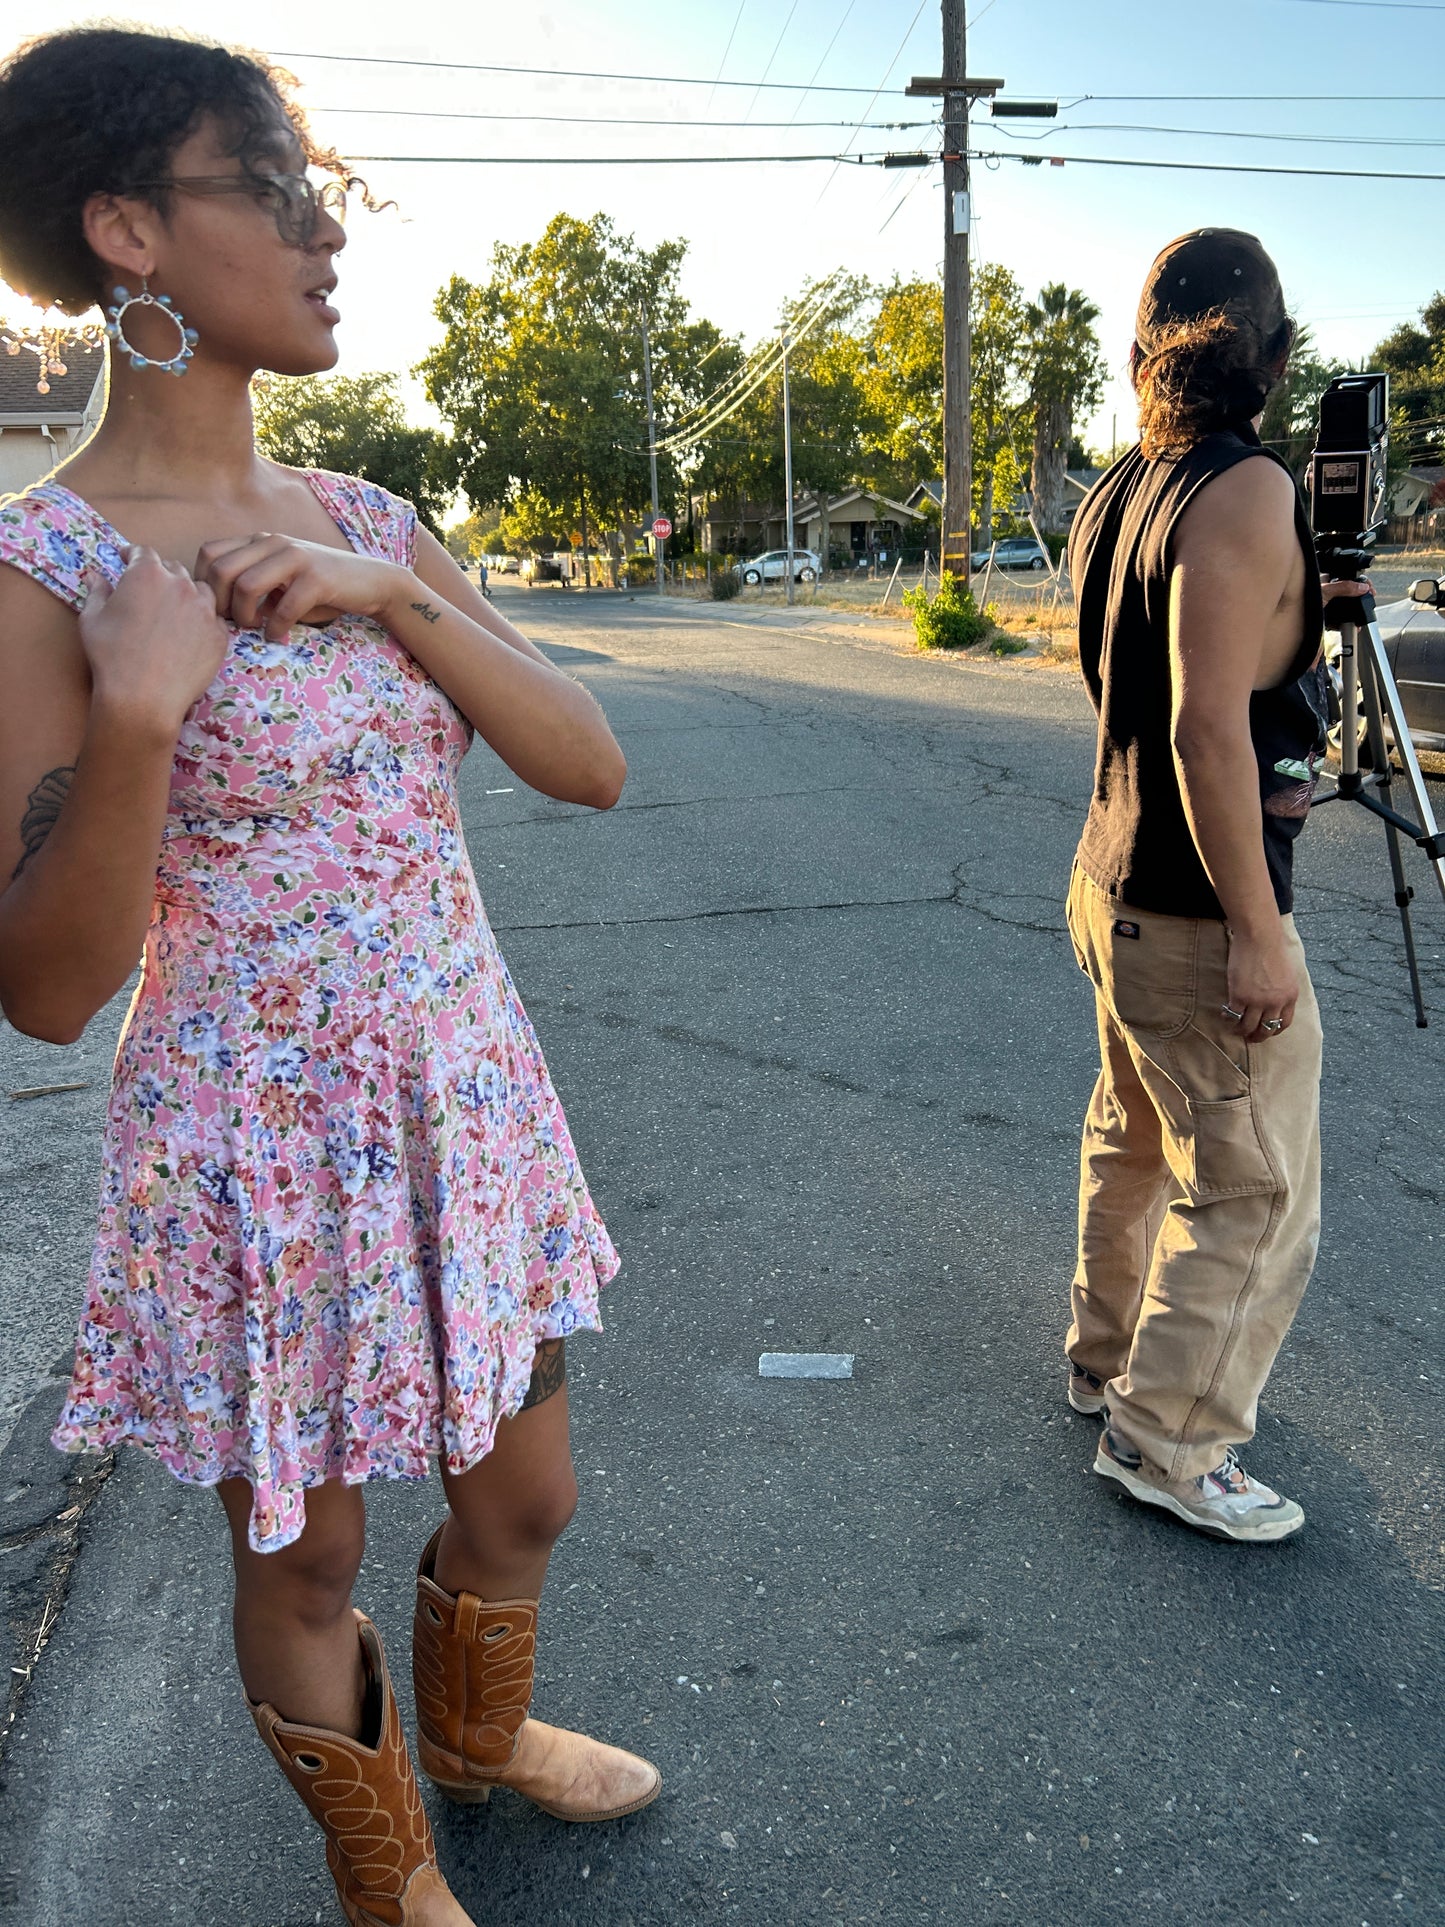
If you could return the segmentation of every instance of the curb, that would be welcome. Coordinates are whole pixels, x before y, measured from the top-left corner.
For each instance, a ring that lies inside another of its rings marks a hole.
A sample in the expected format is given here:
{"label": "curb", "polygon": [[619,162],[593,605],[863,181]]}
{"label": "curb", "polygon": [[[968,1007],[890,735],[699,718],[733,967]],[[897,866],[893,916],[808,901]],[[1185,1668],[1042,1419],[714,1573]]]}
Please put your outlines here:
{"label": "curb", "polygon": [[0,1693],[0,1770],[36,1664],[58,1621],[77,1556],[84,1517],[113,1469],[115,1453],[62,1454],[49,1442],[68,1384],[72,1356],[67,1352],[25,1408],[0,1459],[0,1665],[4,1668]]}

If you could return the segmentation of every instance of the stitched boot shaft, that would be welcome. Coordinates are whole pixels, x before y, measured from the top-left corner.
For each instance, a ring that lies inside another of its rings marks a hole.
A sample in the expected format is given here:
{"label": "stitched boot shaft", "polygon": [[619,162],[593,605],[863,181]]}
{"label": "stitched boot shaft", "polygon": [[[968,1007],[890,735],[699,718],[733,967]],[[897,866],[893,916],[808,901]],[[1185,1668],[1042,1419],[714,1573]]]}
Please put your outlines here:
{"label": "stitched boot shaft", "polygon": [[465,1927],[468,1918],[449,1892],[437,1868],[432,1832],[422,1804],[377,1630],[364,1613],[355,1614],[366,1667],[381,1704],[375,1747],[336,1732],[286,1721],[268,1704],[246,1701],[262,1738],[326,1837],[328,1862],[350,1927]]}
{"label": "stitched boot shaft", "polygon": [[535,1668],[537,1601],[524,1600],[487,1602],[470,1593],[448,1594],[433,1579],[440,1527],[426,1546],[419,1565],[413,1648],[413,1671],[418,1727],[418,1751],[423,1769],[432,1779],[459,1784],[475,1780],[482,1788],[497,1779],[511,1763],[530,1708]]}
{"label": "stitched boot shaft", "polygon": [[419,1566],[413,1656],[418,1726],[418,1757],[422,1770],[448,1798],[466,1805],[484,1803],[495,1785],[511,1788],[558,1819],[588,1822],[612,1820],[645,1807],[658,1797],[662,1782],[657,1768],[641,1757],[528,1717],[534,1678],[537,1602],[533,1600],[485,1601],[465,1591],[453,1596],[435,1583],[435,1562],[442,1533],[438,1529],[423,1552]]}

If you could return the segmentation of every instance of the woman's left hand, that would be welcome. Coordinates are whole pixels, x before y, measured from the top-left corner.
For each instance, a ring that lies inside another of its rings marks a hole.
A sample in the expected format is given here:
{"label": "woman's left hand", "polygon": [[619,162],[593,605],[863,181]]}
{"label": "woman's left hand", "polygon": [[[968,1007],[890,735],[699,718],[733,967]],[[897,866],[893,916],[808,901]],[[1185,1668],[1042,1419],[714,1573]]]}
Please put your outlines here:
{"label": "woman's left hand", "polygon": [[218,615],[242,629],[260,629],[270,642],[286,641],[294,624],[324,626],[344,615],[382,619],[411,575],[398,564],[290,537],[260,533],[247,538],[225,537],[202,545],[198,555],[194,576],[213,590]]}

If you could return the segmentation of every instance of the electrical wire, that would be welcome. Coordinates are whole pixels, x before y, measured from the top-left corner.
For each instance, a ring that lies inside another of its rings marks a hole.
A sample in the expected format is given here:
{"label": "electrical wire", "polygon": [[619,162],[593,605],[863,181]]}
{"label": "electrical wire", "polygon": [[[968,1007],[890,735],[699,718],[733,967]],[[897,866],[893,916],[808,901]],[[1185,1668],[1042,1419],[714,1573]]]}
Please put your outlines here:
{"label": "electrical wire", "polygon": [[[691,423],[705,419],[713,410],[731,400],[740,387],[747,382],[763,361],[772,358],[776,362],[781,360],[781,344],[770,342],[745,360],[743,366],[725,380],[675,425],[672,432],[678,434]],[[803,312],[808,313],[825,298],[837,276],[836,272],[819,285]]]}
{"label": "electrical wire", "polygon": [[766,83],[797,10],[798,0],[793,0],[764,71],[763,78],[758,84],[744,117],[745,122],[749,120],[762,88]]}
{"label": "electrical wire", "polygon": [[591,70],[572,70],[524,66],[317,52],[272,51],[268,57],[280,60],[311,60],[392,67],[403,66],[453,72],[476,72],[521,75],[550,79],[563,78],[631,82],[646,84],[752,88],[766,87],[769,91],[818,92],[858,95],[872,92],[874,100],[885,90],[886,82],[874,90],[865,85],[821,84],[719,79],[712,82],[701,76],[660,75]]}
{"label": "electrical wire", "polygon": [[[791,337],[786,346],[780,341],[769,345],[751,367],[740,372],[748,378],[722,404],[700,418],[675,426],[667,436],[649,447],[649,453],[665,453],[696,444],[727,420],[769,379],[778,372],[787,353],[817,325],[826,311],[826,296],[831,289],[826,285],[804,311],[805,318],[791,324],[789,332]],[[801,329],[795,336],[791,332],[792,326]]]}
{"label": "electrical wire", "polygon": [[1445,12],[1445,5],[1439,0],[1282,0],[1287,4],[1306,4],[1339,7],[1353,7],[1359,10],[1370,11],[1399,10],[1438,13]]}
{"label": "electrical wire", "polygon": [[[916,27],[929,0],[920,0],[919,5],[882,78],[864,110],[863,120],[871,113],[878,99],[884,91],[895,67]],[[815,208],[820,203],[830,188],[840,166],[851,150],[852,144],[851,139],[828,180],[820,192],[814,204]]]}
{"label": "electrical wire", "polygon": [[725,409],[715,410],[710,418],[694,425],[675,428],[669,436],[650,445],[648,452],[665,453],[698,443],[734,414],[781,364],[784,357],[800,344],[825,317],[834,282],[838,279],[837,273],[819,286],[799,316],[790,317],[785,328],[785,342],[773,345],[767,352],[765,363],[736,395]]}
{"label": "electrical wire", "polygon": [[746,7],[747,0],[739,0],[738,10],[720,62],[717,75],[710,90],[707,103],[710,107],[717,85],[721,79]]}
{"label": "electrical wire", "polygon": [[1139,158],[1084,156],[1030,156],[993,150],[970,149],[970,158],[984,161],[1009,160],[1035,166],[1043,166],[1046,158],[1055,166],[1096,166],[1242,174],[1312,179],[1356,179],[1390,181],[1445,182],[1445,173],[1345,169],[1341,168],[1295,168],[1257,164]]}
{"label": "electrical wire", "polygon": [[[1359,97],[1330,94],[1183,94],[1113,95],[1085,93],[1059,103],[1066,110],[1091,102],[1120,104],[1161,103],[1237,103],[1268,104],[1323,103],[1354,108],[1359,107]],[[1391,96],[1371,92],[1369,98],[1372,104],[1397,104],[1434,105],[1433,98],[1416,93]]]}
{"label": "electrical wire", "polygon": [[816,85],[818,78],[856,4],[856,0],[849,0],[845,10],[816,68],[806,91],[800,95],[794,109],[794,117],[800,109],[807,92],[811,92]]}
{"label": "electrical wire", "polygon": [[583,165],[590,166],[632,165],[645,166],[772,164],[831,162],[883,166],[885,155],[826,154],[774,155],[681,155],[677,154],[581,156],[561,155],[525,155],[521,156],[361,154],[346,154],[346,160],[361,163],[523,166]]}
{"label": "electrical wire", "polygon": [[401,117],[429,120],[477,122],[520,122],[617,127],[713,128],[783,130],[795,126],[802,129],[863,127],[865,131],[912,131],[936,125],[935,120],[864,122],[845,120],[743,122],[731,119],[533,114],[508,114],[355,106],[318,106],[307,108],[311,115],[326,114]]}
{"label": "electrical wire", "polygon": [[1209,128],[1194,128],[1132,123],[1060,123],[1035,132],[1013,127],[1002,121],[993,130],[1014,140],[1041,142],[1058,134],[1131,133],[1298,144],[1323,144],[1383,147],[1432,148],[1445,146],[1445,140],[1436,137],[1420,138],[1379,136],[1307,134]]}

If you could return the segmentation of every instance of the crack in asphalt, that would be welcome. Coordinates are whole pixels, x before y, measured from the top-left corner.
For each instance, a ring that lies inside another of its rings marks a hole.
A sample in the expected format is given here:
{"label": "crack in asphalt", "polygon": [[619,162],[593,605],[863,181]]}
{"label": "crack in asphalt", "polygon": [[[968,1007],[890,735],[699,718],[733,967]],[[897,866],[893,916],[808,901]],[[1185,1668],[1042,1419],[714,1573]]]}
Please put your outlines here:
{"label": "crack in asphalt", "polygon": [[577,1001],[532,999],[529,1007],[562,1015],[585,1017],[606,1029],[641,1033],[664,1042],[679,1044],[761,1071],[797,1075],[834,1093],[877,1099],[930,1113],[943,1110],[960,1121],[984,1130],[1017,1130],[1025,1127],[1020,1120],[996,1112],[954,1110],[946,1099],[891,1087],[864,1084],[836,1072],[815,1067],[787,1054],[756,1051],[722,1038],[708,1036],[683,1025],[659,1024],[613,1011],[594,1011]]}

